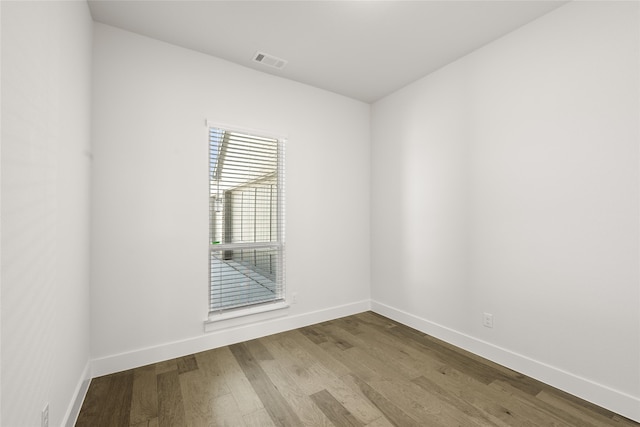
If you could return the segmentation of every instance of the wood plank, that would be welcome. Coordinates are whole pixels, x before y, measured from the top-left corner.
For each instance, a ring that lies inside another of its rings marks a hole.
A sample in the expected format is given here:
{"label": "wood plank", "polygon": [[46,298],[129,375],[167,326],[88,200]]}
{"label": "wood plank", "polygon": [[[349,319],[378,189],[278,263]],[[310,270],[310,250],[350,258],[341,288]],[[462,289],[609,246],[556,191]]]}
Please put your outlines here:
{"label": "wood plank", "polygon": [[452,391],[484,412],[491,416],[491,420],[500,425],[509,426],[533,425],[556,426],[566,426],[566,423],[553,416],[543,416],[539,410],[516,398],[511,394],[502,392],[496,388],[488,387],[473,379],[477,383],[477,387],[472,385],[466,388],[460,387]]}
{"label": "wood plank", "polygon": [[614,422],[620,426],[637,426],[638,423],[622,418],[618,420],[613,419],[611,412],[573,396],[556,389],[549,388],[542,391],[536,396],[537,400],[547,403],[565,412],[581,419],[586,423],[590,423],[599,426],[609,426]]}
{"label": "wood plank", "polygon": [[356,344],[359,346],[367,349],[371,348],[375,349],[375,353],[380,360],[394,360],[394,365],[398,364],[402,365],[406,376],[412,378],[429,373],[436,374],[444,365],[442,362],[426,356],[424,352],[410,345],[406,345],[404,340],[398,338],[386,333],[389,328],[384,328],[380,331],[380,327],[367,324],[363,322],[359,324],[359,333],[357,339],[365,345]]}
{"label": "wood plank", "polygon": [[[439,425],[456,425],[461,423],[471,425],[500,425],[501,421],[495,417],[470,405],[465,404],[464,400],[449,393],[445,394],[443,390],[454,390],[484,386],[475,379],[457,371],[438,360],[429,357],[425,357],[425,353],[410,346],[405,345],[403,341],[393,336],[383,333],[394,328],[386,326],[382,329],[365,324],[361,324],[358,339],[355,343],[360,347],[367,346],[367,355],[376,356],[379,361],[394,360],[394,365],[405,378],[422,373],[417,378],[428,376],[437,380],[437,384],[432,382],[432,388],[425,388],[429,395],[422,394],[414,386],[410,386],[401,381],[381,381],[377,379],[371,379],[368,384],[386,396],[398,396],[395,400],[405,411],[421,421],[431,422],[435,419]],[[436,402],[434,407],[425,406],[420,402]],[[363,363],[370,365],[373,369],[381,370],[372,365],[365,359]],[[414,401],[404,399],[403,396],[413,396]],[[416,400],[420,395],[421,399]]]}
{"label": "wood plank", "polygon": [[243,415],[243,420],[246,427],[276,427],[268,413],[263,407],[251,413]]}
{"label": "wood plank", "polygon": [[330,355],[341,363],[349,368],[349,372],[339,378],[343,379],[346,376],[352,374],[358,375],[362,380],[367,381],[377,379],[381,379],[382,374],[362,363],[360,357],[366,357],[366,354],[357,348],[353,348],[346,352],[342,351],[332,343],[321,343],[322,348],[326,350]]}
{"label": "wood plank", "polygon": [[536,412],[542,421],[546,422],[551,418],[556,419],[559,424],[563,422],[570,425],[578,425],[582,427],[602,427],[602,423],[596,423],[579,416],[575,416],[571,413],[563,410],[558,407],[543,401],[520,390],[503,381],[493,381],[490,387],[505,393],[520,401],[524,404],[530,406],[532,410]]}
{"label": "wood plank", "polygon": [[120,425],[125,426],[129,424],[130,413],[133,387],[133,370],[117,373],[111,376],[111,381],[108,392],[104,399],[103,405],[104,405],[100,421],[98,425]]}
{"label": "wood plank", "polygon": [[430,393],[431,391],[423,389],[412,382],[392,380],[379,381],[368,383],[372,388],[391,401],[400,409],[404,412],[420,422],[423,426],[439,426],[462,425],[470,427],[475,425],[475,427],[492,425],[486,417],[476,418],[471,418],[457,407],[442,399],[439,399],[437,394]]}
{"label": "wood plank", "polygon": [[82,427],[99,426],[101,417],[104,411],[104,402],[109,391],[111,380],[111,376],[102,376],[91,380],[88,390],[75,426]]}
{"label": "wood plank", "polygon": [[308,339],[315,344],[320,344],[328,341],[328,338],[324,334],[320,333],[312,326],[304,327],[298,330]]}
{"label": "wood plank", "polygon": [[[261,339],[270,351],[295,380],[297,384],[305,394],[310,395],[325,389],[331,393],[347,410],[351,411],[353,415],[364,423],[370,422],[380,417],[381,413],[367,401],[341,381],[339,377],[329,367],[335,366],[338,362],[317,346],[309,341],[296,331],[291,331],[287,333]],[[339,372],[349,373],[348,369],[340,364]],[[311,345],[311,348],[300,345],[300,340]]]}
{"label": "wood plank", "polygon": [[320,362],[325,368],[333,373],[336,377],[340,377],[349,373],[351,370],[334,358],[320,346],[311,341],[299,330],[295,330],[293,331],[289,331],[288,337],[294,345],[309,354],[314,355],[314,359]]}
{"label": "wood plank", "polygon": [[274,357],[264,345],[261,339],[254,339],[244,343],[248,351],[251,353],[255,360],[259,362],[269,360],[274,360]]}
{"label": "wood plank", "polygon": [[351,341],[354,337],[354,335],[342,332],[344,331],[331,322],[326,322],[321,324],[314,326],[315,331],[320,331],[326,337],[327,341],[334,343],[335,346],[344,351],[349,349],[354,346]]}
{"label": "wood plank", "polygon": [[309,395],[321,390],[324,388],[308,369],[315,363],[314,358],[303,350],[294,345],[293,348],[283,335],[276,338],[268,337],[262,339],[266,348],[276,357],[280,364],[295,380],[297,385],[302,389],[305,394]]}
{"label": "wood plank", "polygon": [[[540,386],[544,386],[543,384],[516,371],[500,365],[485,358],[455,346],[432,336],[422,333],[423,339],[430,343],[435,347],[446,349],[455,353],[464,359],[468,359],[479,363],[492,370],[509,378],[520,380],[524,380],[523,383],[529,390],[522,389],[528,392],[534,393],[533,390],[537,390]],[[414,331],[413,329],[399,324],[399,328],[403,327],[409,330]]]}
{"label": "wood plank", "polygon": [[542,390],[541,384],[534,380],[530,379],[519,373],[512,371],[510,375],[505,374],[502,370],[497,370],[476,358],[471,358],[464,354],[462,350],[455,351],[438,343],[437,340],[424,336],[417,336],[415,332],[409,328],[403,327],[394,327],[388,329],[388,333],[402,339],[405,339],[405,343],[425,352],[425,356],[430,357],[445,365],[452,367],[461,372],[473,377],[484,384],[490,384],[492,381],[500,379],[510,383],[533,396]]}
{"label": "wood plank", "polygon": [[290,332],[268,336],[260,339],[265,347],[274,358],[279,358],[284,355],[289,359],[296,362],[294,363],[301,368],[306,368],[311,366],[316,363],[316,358],[313,354],[318,347],[313,344],[308,348],[312,348],[311,352],[294,341],[292,337],[294,334]]}
{"label": "wood plank", "polygon": [[356,385],[364,396],[375,406],[379,409],[392,425],[406,427],[425,426],[418,421],[401,410],[398,406],[388,399],[383,396],[375,390],[364,381],[354,375],[347,375],[344,379]]}
{"label": "wood plank", "polygon": [[158,416],[158,403],[157,386],[156,369],[154,365],[148,365],[134,370],[131,408],[129,424],[133,425],[144,422],[146,426],[149,420],[159,417]]}
{"label": "wood plank", "polygon": [[[419,376],[424,372],[425,366],[424,364],[417,366],[416,360],[425,358],[421,354],[417,358],[411,359],[410,355],[405,351],[400,351],[401,343],[394,339],[392,342],[383,342],[383,336],[378,339],[379,333],[364,333],[354,336],[345,330],[338,327],[333,327],[329,332],[334,336],[338,338],[343,338],[349,341],[367,355],[367,360],[373,361],[368,365],[377,370],[393,371],[395,377],[409,379]],[[394,360],[394,370],[388,370],[388,360]]]}
{"label": "wood plank", "polygon": [[[510,427],[519,423],[520,411],[515,411],[513,399],[507,395],[493,395],[498,399],[487,399],[488,395],[485,390],[486,386],[474,379],[463,375],[459,378],[455,379],[456,371],[452,371],[453,374],[443,374],[442,377],[435,377],[427,379],[423,377],[415,378],[413,382],[431,392],[437,391],[434,387],[445,383],[443,395],[449,396],[452,400],[453,404],[458,403],[459,410],[465,413],[469,413],[475,419],[487,418],[489,421],[488,425],[496,425],[504,427]],[[470,408],[474,408],[480,412],[479,414]],[[445,381],[440,380],[445,377]]]}
{"label": "wood plank", "polygon": [[214,350],[195,354],[195,358],[198,366],[198,370],[189,372],[182,375],[192,374],[191,372],[197,373],[201,378],[200,380],[208,387],[207,393],[213,398],[230,393],[230,389],[227,383],[227,378],[224,372],[219,365],[216,355],[218,353]]}
{"label": "wood plank", "polygon": [[211,408],[211,402],[214,397],[214,392],[210,386],[209,379],[207,376],[197,370],[193,370],[179,375],[179,381],[184,410],[184,416],[186,425],[193,426],[208,426],[213,415]]}
{"label": "wood plank", "polygon": [[158,427],[158,418],[154,418],[149,420],[144,421],[134,424],[130,424],[130,426],[128,427]]}
{"label": "wood plank", "polygon": [[245,423],[236,401],[231,393],[219,396],[211,400],[211,411],[212,415],[209,420],[209,424],[203,424],[203,427],[217,426],[234,427],[241,427],[245,426]]}
{"label": "wood plank", "polygon": [[314,402],[334,425],[341,426],[352,426],[356,427],[365,425],[356,418],[343,406],[326,390],[322,390],[310,396]]}
{"label": "wood plank", "polygon": [[163,373],[157,376],[158,406],[158,423],[160,427],[179,426],[185,425],[185,416],[183,399],[177,370]]}
{"label": "wood plank", "polygon": [[480,425],[493,426],[501,426],[508,427],[502,421],[472,404],[472,401],[465,399],[453,390],[458,389],[459,385],[453,384],[449,387],[442,387],[438,382],[434,382],[432,379],[421,376],[411,381],[425,390],[438,399],[449,404],[450,406],[455,408],[468,419]]}
{"label": "wood plank", "polygon": [[385,329],[391,328],[395,326],[399,326],[409,328],[409,327],[391,319],[370,311],[359,313],[353,316],[361,322],[370,325],[376,325],[381,327]]}
{"label": "wood plank", "polygon": [[159,375],[166,372],[173,371],[177,370],[177,360],[175,359],[171,359],[165,361],[159,362],[154,365],[156,370],[156,375]]}
{"label": "wood plank", "polygon": [[[457,409],[449,407],[446,402],[442,402],[432,396],[427,396],[414,384],[410,382],[410,377],[419,371],[403,372],[403,369],[395,369],[400,365],[394,364],[392,369],[387,361],[395,359],[388,357],[385,363],[384,353],[379,353],[368,348],[361,350],[359,341],[355,347],[343,352],[334,350],[334,356],[339,357],[344,356],[344,361],[365,384],[387,400],[394,403],[397,408],[423,425],[456,425],[463,421],[468,425],[477,425],[475,421],[469,419],[463,414],[459,414]],[[419,395],[423,400],[415,399]],[[429,403],[429,407],[425,407],[425,403]],[[328,346],[325,342],[322,346]]]}
{"label": "wood plank", "polygon": [[279,390],[285,400],[290,406],[299,418],[302,425],[306,426],[329,427],[333,427],[331,422],[320,409],[316,406],[311,398],[300,389],[295,380],[281,365],[278,361],[264,361],[259,364],[278,390]]}
{"label": "wood plank", "polygon": [[345,330],[353,335],[358,335],[363,333],[361,327],[363,324],[357,317],[353,316],[349,316],[334,320],[333,323],[337,326]]}
{"label": "wood plank", "polygon": [[215,361],[221,375],[224,379],[227,387],[234,397],[238,405],[238,408],[241,414],[251,414],[265,407],[248,380],[240,366],[228,347],[224,347],[207,352],[203,357],[209,358]]}
{"label": "wood plank", "polygon": [[198,365],[196,360],[195,355],[190,355],[182,357],[176,359],[177,369],[179,374],[181,374],[192,371],[198,369]]}
{"label": "wood plank", "polygon": [[297,415],[282,396],[261,367],[260,367],[243,343],[228,346],[251,384],[273,421],[278,426],[298,426],[302,425],[301,421]]}
{"label": "wood plank", "polygon": [[393,425],[386,417],[382,416],[381,417],[374,420],[366,425],[366,427],[393,427]]}
{"label": "wood plank", "polygon": [[[345,350],[334,340],[329,340],[319,345],[323,348],[333,357],[349,368],[352,373],[357,375],[365,382],[388,379],[410,379],[419,374],[416,370],[407,371],[395,363],[392,368],[389,363],[389,357],[381,353],[377,350],[372,351],[370,347],[359,338],[353,338],[353,341],[358,344]],[[323,333],[330,334],[339,338],[347,332],[338,330],[329,330],[332,325],[320,326]]]}

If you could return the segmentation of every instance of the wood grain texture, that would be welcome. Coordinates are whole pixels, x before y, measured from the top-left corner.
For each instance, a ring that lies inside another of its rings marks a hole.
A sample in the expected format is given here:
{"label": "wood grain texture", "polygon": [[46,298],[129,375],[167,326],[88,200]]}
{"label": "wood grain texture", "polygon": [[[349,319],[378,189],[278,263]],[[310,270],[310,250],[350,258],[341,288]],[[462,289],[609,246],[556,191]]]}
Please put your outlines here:
{"label": "wood grain texture", "polygon": [[327,417],[334,425],[359,427],[364,425],[356,418],[343,406],[326,390],[323,390],[311,395],[311,398]]}
{"label": "wood grain texture", "polygon": [[152,419],[157,419],[158,415],[157,379],[155,366],[151,365],[139,368],[134,371],[132,390],[132,399],[130,415],[130,425],[142,424],[145,425]]}
{"label": "wood grain texture", "polygon": [[126,426],[130,424],[130,416],[132,400],[134,371],[126,371],[115,374],[94,379],[92,382],[94,393],[86,398],[82,408],[86,405],[89,410],[85,412],[81,410],[76,425],[85,426]]}
{"label": "wood grain texture", "polygon": [[369,427],[412,426],[510,426],[640,427],[639,424],[587,402],[372,312],[355,315],[233,345],[165,361],[92,380],[76,424],[83,427],[244,426],[364,426]]}
{"label": "wood grain texture", "polygon": [[211,355],[216,361],[219,367],[221,375],[230,393],[234,396],[241,414],[246,415],[255,414],[257,411],[264,410],[264,406],[242,369],[228,347],[218,348],[205,353]]}
{"label": "wood grain texture", "polygon": [[257,362],[244,343],[241,343],[230,346],[231,351],[237,360],[240,366],[256,392],[273,421],[278,426],[299,426],[303,424],[297,415],[268,376]]}
{"label": "wood grain texture", "polygon": [[179,374],[196,370],[198,367],[197,361],[195,355],[188,355],[188,356],[177,358],[177,369]]}
{"label": "wood grain texture", "polygon": [[185,414],[183,400],[183,395],[180,386],[179,375],[177,370],[163,373],[157,376],[158,404],[159,404],[158,415],[158,422],[160,427],[185,425]]}

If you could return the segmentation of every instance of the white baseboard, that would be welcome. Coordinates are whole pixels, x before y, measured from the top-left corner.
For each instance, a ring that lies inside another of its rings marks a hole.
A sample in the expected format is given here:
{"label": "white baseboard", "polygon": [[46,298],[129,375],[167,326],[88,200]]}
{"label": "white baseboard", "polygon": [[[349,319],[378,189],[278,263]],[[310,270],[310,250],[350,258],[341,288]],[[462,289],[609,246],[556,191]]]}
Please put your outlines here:
{"label": "white baseboard", "polygon": [[90,376],[91,361],[88,361],[80,377],[73,395],[73,398],[66,412],[61,425],[68,427],[73,427],[75,424],[91,381]]}
{"label": "white baseboard", "polygon": [[550,385],[640,423],[640,398],[619,391],[578,376],[511,351],[489,343],[406,312],[375,301],[371,301],[371,310],[379,314],[406,325],[439,339]]}
{"label": "white baseboard", "polygon": [[203,335],[183,340],[109,356],[92,360],[91,376],[96,377],[142,366],[211,349],[241,342],[306,326],[370,310],[370,299],[307,313],[269,318],[250,323],[241,324],[203,334]]}

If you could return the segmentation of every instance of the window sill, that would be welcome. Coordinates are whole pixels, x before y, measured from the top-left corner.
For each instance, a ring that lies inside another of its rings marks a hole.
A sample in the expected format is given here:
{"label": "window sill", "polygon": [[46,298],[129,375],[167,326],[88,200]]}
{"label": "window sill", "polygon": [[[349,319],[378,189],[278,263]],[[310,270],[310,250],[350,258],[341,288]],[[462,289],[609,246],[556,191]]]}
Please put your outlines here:
{"label": "window sill", "polygon": [[240,326],[251,323],[258,322],[284,316],[288,313],[289,303],[283,302],[262,305],[219,314],[211,314],[208,319],[204,321],[204,332],[206,333],[228,328]]}

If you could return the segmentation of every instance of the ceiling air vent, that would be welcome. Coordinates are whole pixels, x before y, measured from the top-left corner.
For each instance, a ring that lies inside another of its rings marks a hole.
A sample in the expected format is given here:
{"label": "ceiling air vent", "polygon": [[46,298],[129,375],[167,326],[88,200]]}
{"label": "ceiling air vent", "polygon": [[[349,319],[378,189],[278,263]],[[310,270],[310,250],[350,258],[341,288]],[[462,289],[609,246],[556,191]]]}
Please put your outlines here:
{"label": "ceiling air vent", "polygon": [[278,69],[282,69],[286,66],[287,62],[286,60],[261,52],[256,52],[253,58],[253,61],[263,64],[270,67]]}

